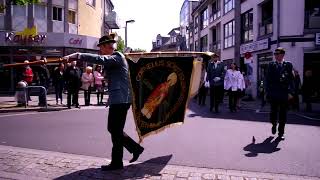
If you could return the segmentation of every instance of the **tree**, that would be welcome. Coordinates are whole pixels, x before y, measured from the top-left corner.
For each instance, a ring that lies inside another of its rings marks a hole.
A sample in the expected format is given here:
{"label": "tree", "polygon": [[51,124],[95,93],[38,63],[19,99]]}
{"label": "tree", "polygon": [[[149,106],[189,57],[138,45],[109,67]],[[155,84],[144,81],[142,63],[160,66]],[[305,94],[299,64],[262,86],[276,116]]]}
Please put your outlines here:
{"label": "tree", "polygon": [[124,40],[119,36],[118,37],[117,47],[117,51],[118,51],[123,53],[125,48]]}
{"label": "tree", "polygon": [[1,4],[0,6],[0,10],[3,11],[5,9],[7,8],[5,7],[10,7],[12,5],[23,5],[35,3],[39,3],[41,1],[39,0],[5,0],[5,5]]}
{"label": "tree", "polygon": [[133,53],[144,52],[148,52],[144,49],[136,48],[132,50]]}

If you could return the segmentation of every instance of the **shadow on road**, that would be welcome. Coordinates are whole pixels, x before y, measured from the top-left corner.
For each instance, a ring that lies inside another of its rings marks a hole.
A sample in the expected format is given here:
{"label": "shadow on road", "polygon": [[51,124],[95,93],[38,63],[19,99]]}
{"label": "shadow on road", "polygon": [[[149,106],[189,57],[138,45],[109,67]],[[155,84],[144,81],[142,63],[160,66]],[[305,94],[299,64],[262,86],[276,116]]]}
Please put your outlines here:
{"label": "shadow on road", "polygon": [[248,145],[243,148],[244,151],[248,151],[250,153],[245,154],[245,156],[250,157],[257,157],[260,153],[267,154],[271,154],[273,153],[281,150],[278,146],[281,140],[279,139],[281,138],[277,138],[273,141],[272,141],[274,137],[270,136],[261,143],[256,144],[255,141],[254,136],[252,142],[252,143]]}
{"label": "shadow on road", "polygon": [[[269,113],[256,113],[254,109],[241,109],[237,112],[235,113],[231,113],[228,108],[228,103],[221,104],[219,113],[214,113],[209,111],[208,103],[207,102],[207,106],[200,106],[195,102],[197,101],[191,100],[188,106],[188,108],[191,112],[187,115],[191,121],[193,117],[195,120],[197,116],[198,117],[209,118],[214,118],[228,120],[252,121],[257,122],[270,122],[269,117]],[[310,120],[305,119],[295,115],[289,112],[288,117],[287,124],[312,125],[310,126],[320,126],[320,121]]]}
{"label": "shadow on road", "polygon": [[113,179],[111,180],[118,179],[116,180],[133,179],[142,178],[150,176],[159,176],[159,178],[161,178],[161,174],[160,173],[172,158],[172,155],[166,155],[168,156],[156,157],[158,158],[153,158],[144,162],[127,166],[122,170],[106,172],[102,171],[98,168],[93,168],[77,171],[57,178],[54,180],[59,180],[80,179]]}

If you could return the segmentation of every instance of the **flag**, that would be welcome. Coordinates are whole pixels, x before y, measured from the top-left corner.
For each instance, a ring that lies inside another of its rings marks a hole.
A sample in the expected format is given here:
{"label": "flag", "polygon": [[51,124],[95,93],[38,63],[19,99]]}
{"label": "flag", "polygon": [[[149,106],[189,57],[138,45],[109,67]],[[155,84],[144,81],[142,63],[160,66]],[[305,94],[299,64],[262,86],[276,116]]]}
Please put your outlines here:
{"label": "flag", "polygon": [[134,53],[126,55],[128,61],[133,100],[132,103],[132,109],[140,142],[142,141],[144,137],[157,133],[173,125],[184,123],[184,118],[189,97],[195,94],[199,88],[199,84],[200,80],[202,59],[191,53]]}

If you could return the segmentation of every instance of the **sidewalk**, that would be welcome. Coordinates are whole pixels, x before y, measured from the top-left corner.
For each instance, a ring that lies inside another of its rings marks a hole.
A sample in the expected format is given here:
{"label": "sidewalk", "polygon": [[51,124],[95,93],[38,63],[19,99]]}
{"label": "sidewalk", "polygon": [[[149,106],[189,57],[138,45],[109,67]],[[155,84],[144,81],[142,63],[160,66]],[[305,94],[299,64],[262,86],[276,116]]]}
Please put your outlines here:
{"label": "sidewalk", "polygon": [[[101,158],[77,155],[37,150],[21,148],[5,146],[0,146],[0,179],[16,179],[20,180],[30,179],[34,180],[57,179],[75,179],[79,180],[86,179],[108,179],[112,180],[133,179],[141,179],[192,180],[268,180],[319,180],[320,178],[316,177],[299,176],[280,174],[241,171],[217,169],[200,168],[183,166],[167,165],[167,162],[171,159],[172,155],[154,158],[145,162],[128,165],[125,161],[126,166],[123,170],[110,172],[103,172],[98,168],[102,165],[110,162],[110,160],[106,160]],[[156,164],[153,162],[161,160],[165,164]]]}
{"label": "sidewalk", "polygon": [[[0,97],[0,113],[18,112],[31,111],[56,111],[63,110],[67,109],[67,95],[63,93],[63,105],[56,105],[56,103],[55,94],[49,94],[47,96],[48,110],[44,107],[39,107],[38,104],[38,97],[36,96],[31,96],[32,101],[29,101],[29,104],[26,109],[23,105],[23,107],[18,107],[14,96],[4,96]],[[82,91],[80,94],[79,92],[79,102],[80,106],[84,105],[84,96]],[[89,102],[93,105],[97,105],[97,101],[96,94],[92,94],[91,97],[91,102]],[[104,97],[104,102],[106,102],[108,97],[106,94]],[[105,106],[101,106],[99,107],[103,107]]]}

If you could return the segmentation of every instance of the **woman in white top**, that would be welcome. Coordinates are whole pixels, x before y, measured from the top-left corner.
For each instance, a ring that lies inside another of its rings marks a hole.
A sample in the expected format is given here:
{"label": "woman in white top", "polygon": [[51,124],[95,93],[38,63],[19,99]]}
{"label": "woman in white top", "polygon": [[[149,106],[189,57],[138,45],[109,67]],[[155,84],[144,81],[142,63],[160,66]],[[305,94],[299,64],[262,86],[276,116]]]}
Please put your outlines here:
{"label": "woman in white top", "polygon": [[89,66],[86,68],[86,72],[82,74],[82,78],[81,79],[82,83],[82,87],[80,87],[84,90],[84,94],[85,104],[87,106],[91,105],[90,104],[91,88],[93,87],[94,79],[94,77],[92,73],[92,67]]}
{"label": "woman in white top", "polygon": [[235,63],[231,63],[231,68],[227,70],[224,81],[224,89],[228,91],[229,97],[229,108],[231,112],[235,112],[237,111],[236,107],[238,98],[239,96],[239,92],[243,90],[244,89],[243,85],[244,86],[242,82],[243,82],[243,76],[240,71],[237,70],[237,66]]}

